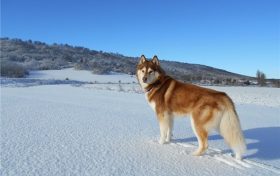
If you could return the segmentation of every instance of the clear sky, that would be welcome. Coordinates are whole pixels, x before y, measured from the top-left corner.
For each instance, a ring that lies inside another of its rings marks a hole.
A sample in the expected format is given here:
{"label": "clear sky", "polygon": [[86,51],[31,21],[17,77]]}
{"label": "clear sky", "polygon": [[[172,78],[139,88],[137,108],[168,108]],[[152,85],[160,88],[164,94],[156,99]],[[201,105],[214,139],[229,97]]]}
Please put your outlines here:
{"label": "clear sky", "polygon": [[211,66],[246,75],[254,76],[258,68],[270,78],[280,78],[280,0],[97,0],[1,0],[1,36],[5,37],[37,40],[49,43],[66,43],[76,46],[82,46],[92,49],[110,52],[117,52],[129,56],[139,56],[144,53],[149,58],[156,54],[160,59],[202,64]]}

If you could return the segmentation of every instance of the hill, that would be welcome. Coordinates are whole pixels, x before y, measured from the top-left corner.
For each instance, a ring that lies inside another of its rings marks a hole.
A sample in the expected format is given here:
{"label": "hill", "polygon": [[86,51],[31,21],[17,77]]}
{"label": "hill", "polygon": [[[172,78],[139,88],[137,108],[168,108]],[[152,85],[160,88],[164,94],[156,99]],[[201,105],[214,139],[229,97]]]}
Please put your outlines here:
{"label": "hill", "polygon": [[[24,77],[28,72],[28,70],[40,70],[59,69],[71,67],[75,67],[76,69],[89,70],[96,74],[107,74],[112,72],[116,72],[130,74],[135,74],[135,68],[138,61],[138,57],[129,57],[119,54],[93,50],[84,47],[76,46],[71,46],[67,44],[47,44],[43,42],[29,40],[25,41],[18,39],[0,38],[1,50],[1,76],[20,77]],[[168,74],[183,81],[199,82],[221,84],[243,84],[249,83],[254,80],[254,78],[211,67],[203,65],[184,63],[172,61],[166,61],[162,60],[161,64]],[[15,73],[10,70],[16,66]]]}

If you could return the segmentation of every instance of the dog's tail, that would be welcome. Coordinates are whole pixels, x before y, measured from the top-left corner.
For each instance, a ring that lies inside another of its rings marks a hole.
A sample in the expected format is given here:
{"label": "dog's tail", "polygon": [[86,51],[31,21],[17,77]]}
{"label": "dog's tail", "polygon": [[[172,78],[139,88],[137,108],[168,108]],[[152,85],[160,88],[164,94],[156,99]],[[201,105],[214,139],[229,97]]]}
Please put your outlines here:
{"label": "dog's tail", "polygon": [[246,146],[241,127],[239,119],[235,109],[235,107],[231,99],[227,96],[224,99],[225,107],[226,105],[225,110],[222,116],[220,124],[220,132],[221,134],[232,149],[235,153],[235,157],[240,160],[242,159],[242,155],[244,154],[246,150]]}

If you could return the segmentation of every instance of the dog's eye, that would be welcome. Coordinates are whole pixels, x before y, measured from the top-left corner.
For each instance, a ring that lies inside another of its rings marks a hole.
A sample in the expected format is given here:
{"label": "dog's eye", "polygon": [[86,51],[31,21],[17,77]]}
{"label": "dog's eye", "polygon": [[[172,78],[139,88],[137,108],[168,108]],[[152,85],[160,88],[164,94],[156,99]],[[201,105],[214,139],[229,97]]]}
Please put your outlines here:
{"label": "dog's eye", "polygon": [[142,73],[144,73],[144,70],[142,70]]}
{"label": "dog's eye", "polygon": [[153,72],[154,71],[149,71],[149,74],[152,74]]}

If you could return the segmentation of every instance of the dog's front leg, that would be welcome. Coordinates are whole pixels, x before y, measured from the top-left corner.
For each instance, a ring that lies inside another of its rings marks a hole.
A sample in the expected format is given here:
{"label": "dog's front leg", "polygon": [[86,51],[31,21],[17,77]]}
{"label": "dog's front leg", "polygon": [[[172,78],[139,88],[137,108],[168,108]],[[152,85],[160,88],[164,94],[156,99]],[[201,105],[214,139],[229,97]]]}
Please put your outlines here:
{"label": "dog's front leg", "polygon": [[173,123],[171,122],[171,118],[166,114],[162,114],[164,115],[158,115],[158,119],[160,128],[160,138],[159,142],[160,144],[164,144],[165,142],[169,142],[172,134],[172,127]]}
{"label": "dog's front leg", "polygon": [[169,143],[171,139],[172,135],[173,127],[173,117],[169,116],[168,123],[168,127],[166,141],[167,142]]}

